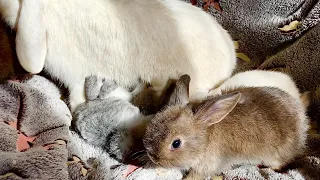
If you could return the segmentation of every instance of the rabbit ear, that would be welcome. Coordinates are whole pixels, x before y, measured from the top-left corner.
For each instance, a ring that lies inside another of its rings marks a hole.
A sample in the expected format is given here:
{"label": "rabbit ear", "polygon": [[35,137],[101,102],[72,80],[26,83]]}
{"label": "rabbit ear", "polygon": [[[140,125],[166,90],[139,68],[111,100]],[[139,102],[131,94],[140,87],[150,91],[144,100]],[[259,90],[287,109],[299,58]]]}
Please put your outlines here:
{"label": "rabbit ear", "polygon": [[189,84],[191,79],[189,75],[186,74],[186,75],[181,76],[177,82],[172,94],[171,95],[167,104],[168,106],[175,105],[185,105],[189,103]]}
{"label": "rabbit ear", "polygon": [[23,0],[21,5],[21,9],[19,18],[17,26],[16,45],[16,49],[18,58],[21,65],[25,70],[31,73],[39,73],[43,69],[47,51],[47,42],[46,31],[43,16],[41,12],[41,7],[40,0]]}
{"label": "rabbit ear", "polygon": [[196,119],[200,119],[208,126],[218,123],[226,117],[235,107],[241,98],[241,93],[239,92],[234,92],[234,93],[223,95],[216,101],[212,102],[213,101],[208,101],[208,103],[204,104],[200,109],[196,111],[195,115]]}
{"label": "rabbit ear", "polygon": [[310,104],[311,99],[312,97],[311,96],[311,92],[309,91],[307,91],[305,92],[300,95],[300,99],[301,101],[305,107],[306,108],[308,108]]}
{"label": "rabbit ear", "polygon": [[13,29],[16,30],[16,28],[18,17],[20,12],[21,0],[0,0],[0,14],[2,15],[2,19]]}

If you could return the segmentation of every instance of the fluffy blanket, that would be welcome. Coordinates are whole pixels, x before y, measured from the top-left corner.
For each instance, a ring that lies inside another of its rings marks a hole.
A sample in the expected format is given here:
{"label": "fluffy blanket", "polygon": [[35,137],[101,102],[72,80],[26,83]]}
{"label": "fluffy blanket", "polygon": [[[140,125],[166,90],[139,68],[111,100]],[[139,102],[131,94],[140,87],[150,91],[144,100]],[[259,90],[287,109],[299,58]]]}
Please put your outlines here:
{"label": "fluffy blanket", "polygon": [[[152,179],[167,180],[181,179],[182,175],[179,171],[175,170],[153,169],[146,169],[140,168],[125,178],[129,166],[121,164],[110,157],[103,148],[91,145],[85,141],[76,133],[69,130],[71,120],[71,116],[67,106],[61,99],[61,95],[58,88],[50,81],[40,76],[34,76],[24,80],[10,81],[4,84],[0,85],[0,136],[1,140],[0,149],[0,179],[92,179]],[[310,136],[309,141],[310,153],[290,166],[293,168],[284,173],[277,173],[267,168],[262,168],[252,165],[245,165],[234,167],[234,169],[224,172],[221,176],[215,178],[235,179],[303,179],[307,178],[314,179],[320,176],[320,159],[318,158],[320,154],[320,139]]]}
{"label": "fluffy blanket", "polygon": [[238,67],[234,73],[252,69],[264,69],[280,71],[290,74],[297,84],[301,92],[308,91],[312,92],[312,103],[308,113],[319,126],[320,118],[320,60],[319,62],[320,53],[319,49],[320,45],[320,0],[269,0],[271,1],[257,0],[185,0],[203,9],[214,16],[232,36],[236,43],[238,55]]}
{"label": "fluffy blanket", "polygon": [[53,83],[42,77],[36,76],[28,80],[25,80],[21,82],[13,81],[0,85],[0,137],[1,141],[0,148],[0,179],[68,179],[67,161],[68,159],[68,152],[66,148],[66,143],[70,140],[69,135],[69,127],[71,120],[71,115],[66,104],[60,98],[60,93],[58,88]]}
{"label": "fluffy blanket", "polygon": [[[127,166],[122,165],[113,159],[106,153],[104,149],[90,145],[81,138],[74,132],[69,130],[72,118],[69,110],[66,104],[61,99],[61,94],[58,88],[52,82],[41,76],[33,76],[23,80],[14,80],[0,85],[0,138],[1,142],[0,147],[0,179],[59,179],[63,180],[68,179],[125,179],[124,175],[127,171]],[[151,169],[147,170],[140,169],[130,178],[147,179],[158,179],[156,170]],[[166,179],[179,179],[179,172],[169,173]]]}
{"label": "fluffy blanket", "polygon": [[[312,120],[312,127],[308,141],[309,151],[307,155],[291,164],[290,169],[284,173],[277,173],[267,168],[263,168],[251,165],[239,165],[215,178],[234,179],[320,179],[320,141],[319,134],[320,110],[320,50],[320,2],[316,0],[275,0],[269,1],[233,0],[185,0],[211,13],[230,33],[236,42],[239,60],[236,72],[257,68],[275,70],[288,73],[293,77],[301,91],[311,91],[312,102],[308,112]],[[11,81],[0,85],[0,179],[115,179],[166,179],[170,180],[181,179],[182,175],[178,170],[148,169],[139,168],[125,178],[126,173],[130,172],[130,166],[124,165],[110,158],[104,149],[89,144],[70,129],[71,115],[66,105],[61,99],[61,95],[58,88],[51,81],[39,76],[35,76],[30,79]],[[10,70],[14,64],[3,60],[14,59],[15,55],[7,49],[1,48],[0,59],[0,66]],[[4,38],[0,31],[0,42],[11,43],[10,38]],[[5,72],[1,70],[1,78],[6,77],[16,71]]]}

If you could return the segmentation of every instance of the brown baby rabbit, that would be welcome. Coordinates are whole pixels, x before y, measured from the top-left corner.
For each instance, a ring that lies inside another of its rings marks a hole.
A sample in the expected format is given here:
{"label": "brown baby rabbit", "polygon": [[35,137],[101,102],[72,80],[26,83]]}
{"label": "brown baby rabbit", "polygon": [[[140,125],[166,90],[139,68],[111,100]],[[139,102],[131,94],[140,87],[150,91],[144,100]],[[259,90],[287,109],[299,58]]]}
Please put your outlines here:
{"label": "brown baby rabbit", "polygon": [[[262,164],[275,170],[279,170],[296,157],[303,154],[305,147],[305,143],[308,126],[308,119],[305,113],[305,107],[301,102],[278,88],[265,87],[243,88],[239,88],[223,92],[221,96],[209,98],[201,102],[188,102],[188,82],[184,90],[173,92],[171,104],[153,118],[147,128],[143,141],[148,156],[154,164],[164,167],[176,167],[182,170],[190,170],[187,179],[205,179],[206,177],[218,174],[236,164],[248,163],[253,164]],[[191,78],[187,75],[183,75],[178,81],[187,82]]]}

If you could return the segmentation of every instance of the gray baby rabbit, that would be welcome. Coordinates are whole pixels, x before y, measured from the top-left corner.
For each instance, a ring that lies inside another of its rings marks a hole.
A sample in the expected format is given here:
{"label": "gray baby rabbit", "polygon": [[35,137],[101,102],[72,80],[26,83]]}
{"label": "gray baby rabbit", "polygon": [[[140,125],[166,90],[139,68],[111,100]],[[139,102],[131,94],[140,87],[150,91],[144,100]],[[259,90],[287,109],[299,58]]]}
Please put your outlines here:
{"label": "gray baby rabbit", "polygon": [[115,83],[115,81],[95,76],[90,76],[85,79],[85,88],[87,101],[79,106],[74,113],[75,122],[74,123],[76,129],[85,140],[94,145],[104,148],[111,156],[119,161],[122,161],[124,157],[128,152],[132,144],[132,138],[131,127],[142,122],[145,117],[141,114],[139,108],[131,104],[130,102],[133,96],[133,94],[122,88]]}
{"label": "gray baby rabbit", "polygon": [[[205,179],[206,177],[218,174],[236,164],[248,163],[253,164],[263,164],[270,167],[275,170],[279,170],[288,163],[298,156],[303,155],[308,126],[308,119],[305,113],[305,107],[298,99],[294,98],[280,89],[272,87],[249,87],[245,88],[239,88],[222,92],[221,96],[209,98],[203,101],[195,102],[188,102],[188,90],[175,93],[171,99],[175,99],[176,103],[169,106],[162,111],[156,114],[147,127],[143,142],[146,149],[147,155],[153,163],[165,167],[176,167],[182,170],[190,170],[187,179]],[[178,80],[186,82],[191,77],[184,75]]]}

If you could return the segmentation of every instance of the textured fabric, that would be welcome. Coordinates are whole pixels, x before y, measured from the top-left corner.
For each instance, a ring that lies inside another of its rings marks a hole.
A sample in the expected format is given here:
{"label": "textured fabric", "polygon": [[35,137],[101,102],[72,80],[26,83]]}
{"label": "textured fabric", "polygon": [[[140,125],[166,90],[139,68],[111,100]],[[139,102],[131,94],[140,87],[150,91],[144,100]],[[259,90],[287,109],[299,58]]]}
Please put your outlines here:
{"label": "textured fabric", "polygon": [[[247,55],[251,60],[250,64],[239,60],[238,71],[244,70],[257,67],[269,57],[274,55],[279,52],[284,48],[289,46],[296,40],[302,36],[310,29],[320,22],[320,2],[317,0],[273,0],[268,1],[258,0],[254,1],[250,0],[198,0],[197,5],[204,8],[207,4],[208,8],[207,11],[215,17],[231,35],[233,39],[239,43],[239,47],[238,51]],[[279,29],[280,28],[295,20],[301,21],[301,27],[289,33],[284,32]],[[218,2],[221,11],[216,7],[214,2]]]}
{"label": "textured fabric", "polygon": [[[306,91],[310,91],[312,95],[308,114],[313,120],[314,127],[318,128],[316,133],[320,133],[320,73],[320,45],[320,0],[272,0],[268,1],[258,0],[192,0],[195,5],[202,8],[216,18],[231,35],[235,42],[237,40],[237,53],[245,56],[248,58],[238,58],[237,67],[234,73],[258,68],[260,69],[280,71],[287,73],[293,78],[301,93]],[[301,25],[293,26],[285,31],[285,30],[291,22],[297,22]],[[190,0],[183,0],[189,3]]]}
{"label": "textured fabric", "polygon": [[[167,180],[181,179],[182,175],[178,170],[165,170],[147,169],[139,168],[126,178],[122,177],[129,167],[120,163],[111,158],[104,149],[91,145],[80,137],[74,132],[70,132],[68,127],[70,123],[70,113],[66,105],[60,98],[59,90],[51,82],[44,78],[39,76],[35,76],[30,79],[17,82],[10,82],[0,85],[0,96],[2,97],[0,103],[0,136],[1,140],[0,151],[0,179],[68,179],[110,179],[130,179]],[[223,177],[227,179],[241,178],[250,179],[264,179],[262,178],[274,179],[278,178],[285,179],[302,179],[307,178],[314,179],[319,176],[320,172],[319,170],[320,166],[319,152],[320,142],[319,138],[309,138],[310,153],[293,164],[291,169],[284,173],[277,173],[267,168],[261,169],[252,165],[247,165],[237,166],[223,173]],[[30,141],[24,146],[20,146],[22,141]],[[58,141],[63,140],[67,145]]]}
{"label": "textured fabric", "polygon": [[68,178],[68,171],[67,166],[68,156],[68,152],[66,145],[56,143],[57,140],[62,140],[66,142],[70,140],[68,127],[71,121],[71,115],[66,104],[60,98],[59,89],[53,83],[42,77],[35,76],[30,79],[18,81],[12,81],[0,85],[0,139],[1,143],[0,148],[0,179],[59,179],[64,180]]}
{"label": "textured fabric", "polygon": [[[50,81],[35,75],[32,79],[8,83],[0,85],[0,179],[113,179],[170,180],[181,179],[181,173],[176,170],[159,170],[139,168],[126,178],[122,177],[129,166],[121,164],[114,160],[101,148],[91,145],[74,132],[69,130],[71,118],[70,113],[65,103],[60,100],[59,90]],[[301,91],[311,91],[312,97],[309,115],[313,121],[312,128],[313,133],[319,133],[320,109],[320,50],[320,24],[320,2],[316,0],[273,0],[269,1],[255,0],[192,0],[192,4],[203,8],[215,17],[229,32],[239,46],[236,52],[245,54],[249,59],[239,58],[236,72],[258,68],[275,70],[289,73],[293,78]],[[221,175],[226,179],[320,179],[320,137],[315,135],[309,138],[308,146],[310,151],[307,156],[300,159],[293,163],[287,173],[278,173],[266,168],[259,168],[253,165],[239,165]],[[6,44],[5,48],[0,48],[0,81],[13,74],[13,62],[6,62],[15,59],[13,39],[5,31],[4,26],[1,26],[0,38],[1,46]],[[302,25],[287,32],[280,30],[296,20]],[[63,140],[66,144],[58,140]]]}

